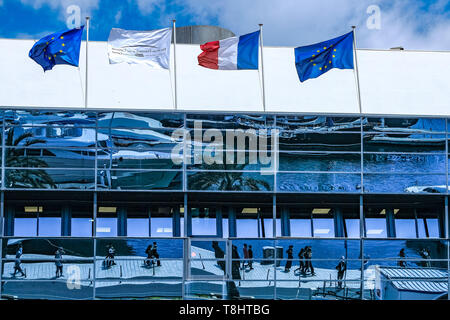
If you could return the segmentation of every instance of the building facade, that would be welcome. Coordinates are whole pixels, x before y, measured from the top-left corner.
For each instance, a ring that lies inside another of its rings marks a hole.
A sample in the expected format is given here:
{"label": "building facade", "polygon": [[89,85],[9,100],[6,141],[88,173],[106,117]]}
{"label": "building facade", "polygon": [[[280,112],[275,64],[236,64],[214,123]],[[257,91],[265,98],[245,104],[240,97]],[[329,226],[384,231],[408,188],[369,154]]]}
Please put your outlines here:
{"label": "building facade", "polygon": [[[228,298],[313,299],[317,298],[374,299],[388,296],[377,277],[378,268],[393,268],[401,271],[414,270],[417,274],[411,279],[391,279],[386,282],[415,291],[431,290],[426,296],[436,298],[447,292],[448,276],[448,177],[447,120],[443,118],[351,117],[275,114],[234,114],[220,113],[156,112],[24,110],[2,110],[2,221],[2,293],[3,297],[88,299],[93,298]],[[213,129],[225,136],[232,130],[266,129],[267,151],[278,163],[273,175],[261,170],[267,164],[251,163],[250,135],[246,136],[244,148],[226,149],[224,143],[215,145],[215,153],[226,152],[233,157],[235,163],[205,163],[205,150],[212,145],[196,138],[195,123],[203,123],[201,134]],[[63,275],[56,278],[58,248],[62,248]],[[340,284],[336,268],[343,259],[348,267]],[[418,270],[440,272],[440,278],[423,278]],[[147,258],[147,248],[157,242],[157,255]],[[298,257],[299,251],[309,246],[313,256]],[[244,245],[252,247],[253,259],[244,254]],[[276,143],[269,142],[275,129],[279,131]],[[19,242],[23,247],[23,256],[16,258]],[[237,158],[241,151],[245,155],[241,164]],[[111,245],[114,249],[114,258],[108,257]],[[182,137],[173,133],[186,128]],[[287,271],[288,260],[293,266]]]}
{"label": "building facade", "polygon": [[258,71],[222,72],[200,68],[195,60],[200,50],[195,44],[177,46],[177,92],[172,71],[149,70],[127,65],[109,66],[105,52],[106,43],[94,42],[89,46],[89,84],[85,86],[85,66],[82,62],[79,69],[61,65],[45,75],[26,55],[33,41],[0,39],[10,50],[0,52],[0,81],[1,157],[0,224],[1,251],[0,296],[7,299],[447,299],[449,287],[448,152],[449,115],[448,53],[358,50],[362,104],[358,105],[353,70],[332,70],[321,78],[299,84],[293,65],[293,48],[264,48],[265,96]]}

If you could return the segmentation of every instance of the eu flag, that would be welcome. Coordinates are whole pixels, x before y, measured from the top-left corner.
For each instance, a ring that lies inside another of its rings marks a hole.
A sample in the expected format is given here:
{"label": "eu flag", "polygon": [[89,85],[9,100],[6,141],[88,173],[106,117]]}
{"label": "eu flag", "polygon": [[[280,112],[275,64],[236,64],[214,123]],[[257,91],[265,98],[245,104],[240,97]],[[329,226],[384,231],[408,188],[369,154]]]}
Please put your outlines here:
{"label": "eu flag", "polygon": [[42,66],[44,72],[53,68],[57,64],[66,64],[78,67],[79,61],[79,55],[82,35],[84,26],[81,27],[54,33],[43,38],[36,42],[29,52],[29,57]]}
{"label": "eu flag", "polygon": [[334,68],[345,69],[354,69],[353,56],[353,32],[350,32],[339,37],[319,43],[307,46],[294,48],[295,56],[295,62],[298,75],[301,82],[312,78],[316,78]]}

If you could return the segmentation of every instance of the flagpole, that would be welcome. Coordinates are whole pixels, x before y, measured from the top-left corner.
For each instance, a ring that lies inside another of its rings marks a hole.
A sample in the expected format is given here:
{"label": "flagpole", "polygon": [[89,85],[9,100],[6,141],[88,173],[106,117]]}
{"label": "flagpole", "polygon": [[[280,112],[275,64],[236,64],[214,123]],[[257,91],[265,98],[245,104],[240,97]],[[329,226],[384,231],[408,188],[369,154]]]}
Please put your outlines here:
{"label": "flagpole", "polygon": [[177,94],[177,81],[176,62],[176,21],[174,18],[173,23],[173,31],[174,53],[174,107],[175,111],[178,107]]}
{"label": "flagpole", "polygon": [[261,70],[262,86],[262,90],[263,106],[263,110],[266,111],[266,107],[265,88],[264,67],[263,50],[263,24],[259,24],[260,34],[260,40],[261,58]]}
{"label": "flagpole", "polygon": [[87,33],[86,38],[86,56],[85,83],[85,108],[89,107],[88,106],[88,50],[89,34],[90,18],[88,15],[86,18],[86,29]]}
{"label": "flagpole", "polygon": [[355,61],[355,67],[354,72],[356,80],[357,90],[358,103],[359,107],[359,112],[362,113],[362,106],[361,99],[360,86],[359,77],[358,64],[356,48],[356,37],[355,32],[356,26],[352,26],[353,38],[353,46]]}

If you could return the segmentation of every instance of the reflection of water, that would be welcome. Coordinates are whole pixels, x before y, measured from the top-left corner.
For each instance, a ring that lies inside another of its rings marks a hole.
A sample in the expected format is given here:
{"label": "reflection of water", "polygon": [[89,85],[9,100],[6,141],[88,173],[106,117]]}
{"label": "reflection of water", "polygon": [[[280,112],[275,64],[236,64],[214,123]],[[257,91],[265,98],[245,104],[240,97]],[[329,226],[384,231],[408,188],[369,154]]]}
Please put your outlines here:
{"label": "reflection of water", "polygon": [[[340,154],[325,154],[321,156],[309,156],[289,154],[280,156],[280,171],[315,171],[324,173],[280,173],[278,179],[279,191],[315,192],[333,192],[359,192],[361,182],[360,173],[361,166],[358,154],[355,158]],[[406,188],[414,186],[428,186],[445,185],[445,155],[377,154],[366,154],[364,158],[364,168],[365,176],[364,185],[365,191],[391,193],[405,192]],[[329,173],[334,172],[355,172],[355,174]],[[382,176],[377,173],[389,173]],[[441,173],[440,175],[428,174],[430,173]]]}

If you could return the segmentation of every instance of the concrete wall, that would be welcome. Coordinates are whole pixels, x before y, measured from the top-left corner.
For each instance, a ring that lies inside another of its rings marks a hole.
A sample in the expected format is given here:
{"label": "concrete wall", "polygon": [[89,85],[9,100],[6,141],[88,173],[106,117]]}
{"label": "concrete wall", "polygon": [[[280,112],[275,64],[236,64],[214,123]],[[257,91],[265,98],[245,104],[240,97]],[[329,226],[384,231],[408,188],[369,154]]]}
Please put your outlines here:
{"label": "concrete wall", "polygon": [[[441,115],[450,116],[450,52],[379,51],[375,50],[358,50],[362,104],[362,112],[368,114]],[[0,39],[0,107],[35,107],[84,108],[85,50],[85,42],[81,45],[80,68],[68,66],[58,66],[44,74],[43,69],[27,56],[34,40],[22,40]],[[300,83],[295,70],[293,47],[264,47],[264,56],[266,96],[266,110],[274,112],[325,113],[354,114],[359,112],[356,91],[356,84],[353,70],[342,70],[334,69],[319,78]],[[174,108],[174,79],[173,70],[153,70],[143,65],[108,64],[106,42],[89,42],[89,108],[157,109],[170,110]],[[200,49],[198,45],[178,44],[177,50],[178,106],[179,110],[256,111],[263,111],[263,104],[260,72],[252,70],[232,71],[211,70],[198,66],[197,59]]]}

